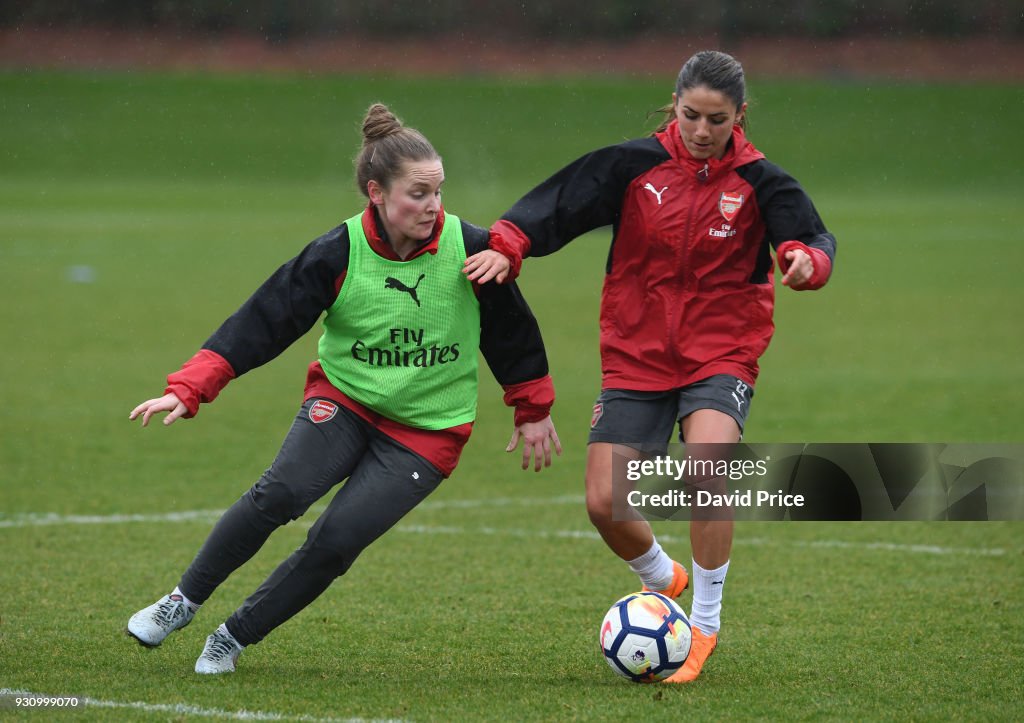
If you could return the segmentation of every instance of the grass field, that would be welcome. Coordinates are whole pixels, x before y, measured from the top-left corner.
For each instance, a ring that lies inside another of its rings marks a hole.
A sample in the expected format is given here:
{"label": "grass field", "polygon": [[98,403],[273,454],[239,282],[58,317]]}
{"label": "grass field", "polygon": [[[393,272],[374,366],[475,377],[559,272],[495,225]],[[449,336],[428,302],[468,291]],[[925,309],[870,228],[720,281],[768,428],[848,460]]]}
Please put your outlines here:
{"label": "grass field", "polygon": [[[554,417],[567,451],[550,471],[524,474],[503,450],[512,424],[493,379],[483,372],[479,423],[457,473],[306,611],[243,655],[236,675],[209,680],[190,672],[204,639],[303,537],[317,510],[282,530],[208,602],[194,624],[151,652],[121,635],[128,616],[172,587],[216,518],[268,465],[301,398],[304,369],[315,353],[316,330],[275,361],[235,382],[193,421],[142,430],[126,421],[133,405],[162,391],[163,382],[276,266],[361,206],[350,175],[363,110],[380,99],[430,136],[445,159],[447,207],[485,226],[533,183],[588,149],[645,133],[672,79],[453,80],[106,74],[0,74],[0,658],[0,689],[85,697],[87,705],[59,715],[69,720],[181,720],[195,717],[284,719],[533,720],[710,719],[1019,719],[1024,712],[1024,523],[752,523],[739,525],[724,610],[722,644],[696,686],[634,686],[610,674],[597,649],[597,626],[609,604],[637,584],[594,535],[582,504],[582,471],[590,409],[599,384],[595,317],[608,234],[595,233],[552,257],[526,262],[522,284],[542,324],[559,398]],[[1014,442],[1022,441],[1022,326],[1024,91],[1017,87],[759,83],[753,79],[752,139],[803,182],[840,244],[835,277],[819,294],[779,293],[776,337],[765,358],[746,438],[752,441]],[[686,526],[661,522],[656,530],[670,552],[689,561]],[[8,710],[0,697],[0,716],[50,717]]]}

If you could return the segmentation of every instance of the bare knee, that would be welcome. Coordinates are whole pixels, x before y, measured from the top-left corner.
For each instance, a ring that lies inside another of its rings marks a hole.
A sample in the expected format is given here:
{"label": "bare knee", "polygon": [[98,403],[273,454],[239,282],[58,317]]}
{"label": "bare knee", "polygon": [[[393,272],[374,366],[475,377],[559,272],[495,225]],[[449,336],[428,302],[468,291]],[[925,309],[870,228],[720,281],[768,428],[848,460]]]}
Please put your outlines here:
{"label": "bare knee", "polygon": [[586,505],[589,518],[592,524],[599,529],[605,529],[612,524],[614,503],[610,486],[606,488],[600,485],[591,485],[588,480],[586,496]]}
{"label": "bare knee", "polygon": [[588,454],[585,478],[586,506],[591,523],[599,530],[608,530],[613,522],[614,501],[612,480],[613,474],[613,445],[605,443],[592,443],[588,448]]}

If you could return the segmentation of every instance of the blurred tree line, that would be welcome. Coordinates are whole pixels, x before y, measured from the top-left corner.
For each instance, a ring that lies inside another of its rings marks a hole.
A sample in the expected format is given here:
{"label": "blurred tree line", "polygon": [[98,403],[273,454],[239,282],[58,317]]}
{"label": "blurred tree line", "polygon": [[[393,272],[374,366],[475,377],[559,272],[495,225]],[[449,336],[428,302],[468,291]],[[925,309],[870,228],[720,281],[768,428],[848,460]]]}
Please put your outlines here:
{"label": "blurred tree line", "polygon": [[648,35],[718,35],[725,43],[732,37],[783,36],[836,37],[874,35],[892,37],[930,36],[959,37],[983,35],[1018,40],[1024,33],[1024,11],[1019,3],[1002,0],[724,0],[712,3],[696,0],[548,0],[544,2],[482,3],[469,0],[394,0],[390,2],[346,2],[333,0],[6,0],[0,3],[0,24],[69,27],[87,25],[213,33],[236,31],[259,33],[274,42],[307,35],[412,35],[441,32],[570,41],[592,38],[610,40]]}

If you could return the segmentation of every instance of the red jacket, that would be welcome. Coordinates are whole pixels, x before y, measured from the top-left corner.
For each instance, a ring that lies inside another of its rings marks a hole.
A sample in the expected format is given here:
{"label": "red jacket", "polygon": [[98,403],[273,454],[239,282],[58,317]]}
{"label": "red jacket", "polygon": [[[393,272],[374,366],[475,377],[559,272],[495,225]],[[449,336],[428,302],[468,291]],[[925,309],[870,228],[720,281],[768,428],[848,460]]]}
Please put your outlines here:
{"label": "red jacket", "polygon": [[815,265],[814,277],[802,289],[820,288],[830,276],[836,246],[805,192],[794,179],[769,161],[748,141],[738,126],[723,159],[694,160],[683,144],[675,121],[655,136],[597,150],[570,164],[522,198],[491,229],[491,247],[508,255],[516,272],[523,256],[541,256],[556,251],[577,236],[604,225],[613,225],[613,239],[606,270],[600,316],[603,388],[655,391],[679,388],[718,373],[732,374],[753,385],[758,375],[758,360],[772,339],[774,297],[772,247],[785,268],[784,254],[794,246],[809,252]]}

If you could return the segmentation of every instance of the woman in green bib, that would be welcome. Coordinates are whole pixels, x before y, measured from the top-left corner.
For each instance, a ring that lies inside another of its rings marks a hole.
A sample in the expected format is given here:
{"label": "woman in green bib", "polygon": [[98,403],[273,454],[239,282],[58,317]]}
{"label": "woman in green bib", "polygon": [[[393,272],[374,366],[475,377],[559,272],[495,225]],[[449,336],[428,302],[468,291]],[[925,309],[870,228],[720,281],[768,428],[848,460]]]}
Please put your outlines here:
{"label": "woman in green bib", "polygon": [[404,126],[383,104],[372,105],[363,121],[363,144],[355,161],[357,185],[370,202],[364,210],[315,240],[273,274],[168,381],[164,396],[141,403],[129,415],[146,426],[154,414],[165,412],[164,425],[196,414],[202,402],[211,402],[230,380],[273,359],[324,317],[317,358],[308,368],[304,402],[270,468],[219,520],[172,592],[130,618],[126,632],[148,648],[158,646],[170,633],[189,624],[203,602],[236,569],[253,556],[275,529],[300,516],[315,502],[344,481],[299,548],[209,637],[195,667],[197,673],[233,672],[239,653],[304,608],[350,567],[362,550],[394,525],[451,474],[470,435],[476,411],[479,348],[505,393],[505,403],[515,408],[513,435],[507,452],[523,443],[522,468],[542,469],[561,448],[549,412],[555,398],[539,328],[528,306],[515,285],[474,285],[462,272],[465,259],[488,248],[488,231],[446,213],[440,201],[444,174],[441,158],[423,134]]}

